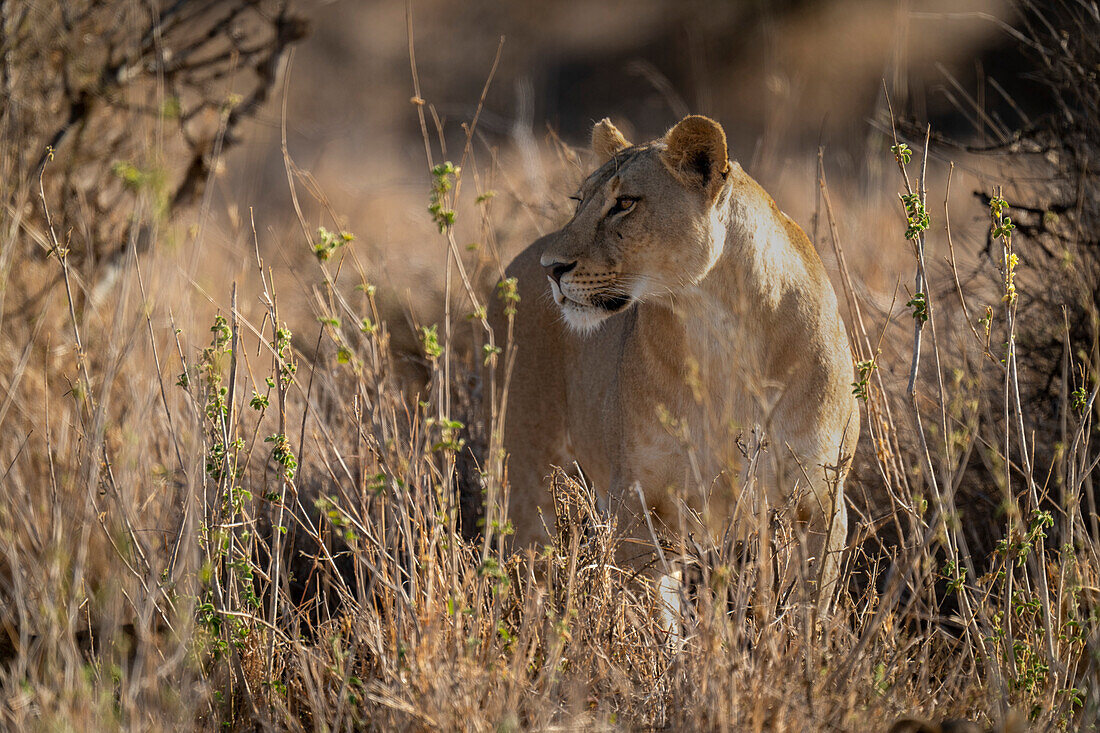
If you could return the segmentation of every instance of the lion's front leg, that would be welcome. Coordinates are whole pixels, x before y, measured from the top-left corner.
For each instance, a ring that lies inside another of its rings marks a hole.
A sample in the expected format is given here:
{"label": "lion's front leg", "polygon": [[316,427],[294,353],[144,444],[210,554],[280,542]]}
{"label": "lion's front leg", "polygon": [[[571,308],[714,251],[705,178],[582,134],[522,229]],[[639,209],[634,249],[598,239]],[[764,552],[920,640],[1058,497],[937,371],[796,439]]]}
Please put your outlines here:
{"label": "lion's front leg", "polygon": [[807,597],[816,602],[824,602],[826,610],[831,607],[839,579],[844,551],[847,545],[848,518],[844,492],[844,480],[848,464],[835,457],[803,458],[793,455],[779,471],[779,482],[794,488],[794,527],[798,550],[787,562],[788,571],[782,581],[782,586],[787,589],[794,580],[801,579],[807,592]]}

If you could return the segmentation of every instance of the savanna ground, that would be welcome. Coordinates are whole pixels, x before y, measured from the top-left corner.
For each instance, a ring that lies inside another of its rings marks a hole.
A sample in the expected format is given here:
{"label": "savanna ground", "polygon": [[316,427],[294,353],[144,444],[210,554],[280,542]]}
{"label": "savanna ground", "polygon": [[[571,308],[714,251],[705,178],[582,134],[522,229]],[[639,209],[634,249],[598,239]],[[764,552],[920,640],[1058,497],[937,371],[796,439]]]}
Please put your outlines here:
{"label": "savanna ground", "polygon": [[[568,1],[519,12],[480,2],[461,12],[439,2],[287,7],[279,2],[78,2],[56,5],[11,0],[0,5],[0,702],[3,729],[568,729],[885,730],[904,717],[1074,730],[1095,729],[1100,709],[1100,520],[1096,506],[1100,298],[1097,13],[1089,2],[975,3],[971,17],[934,4],[781,3],[775,17],[755,3],[637,3],[618,35],[587,30],[619,21],[622,5],[588,10]],[[567,217],[567,198],[592,164],[571,116],[540,107],[555,83],[584,88],[597,116],[634,115],[640,140],[689,110],[712,113],[730,129],[734,152],[809,232],[835,283],[853,344],[853,389],[863,402],[863,437],[848,486],[852,523],[843,583],[830,600],[808,597],[798,585],[763,605],[756,584],[758,563],[793,563],[785,506],[771,507],[772,541],[740,543],[667,536],[663,561],[689,564],[683,646],[668,643],[646,576],[615,564],[622,531],[604,518],[585,486],[554,476],[556,543],[515,557],[503,552],[508,491],[496,420],[478,418],[483,401],[509,379],[510,333],[488,333],[482,315],[490,297],[524,307],[500,276],[510,256]],[[620,81],[650,89],[610,109],[597,69],[675,43],[653,33],[668,25],[711,55],[674,80],[643,61]],[[994,35],[1015,49],[1009,71],[1034,83],[1030,107],[990,71],[970,87],[943,68],[938,96],[917,93],[927,79],[902,67],[955,63]],[[582,59],[533,84],[515,69],[549,53]],[[775,40],[775,71],[746,76],[758,59],[749,30]],[[815,103],[832,98],[866,116],[803,121]],[[711,35],[741,30],[744,50],[722,58]],[[952,129],[927,128],[937,100],[952,102]],[[520,29],[517,43],[473,32],[497,23]],[[875,52],[890,62],[861,75],[851,59]],[[511,119],[493,90],[504,86],[517,99]],[[838,156],[818,143],[849,129]]]}

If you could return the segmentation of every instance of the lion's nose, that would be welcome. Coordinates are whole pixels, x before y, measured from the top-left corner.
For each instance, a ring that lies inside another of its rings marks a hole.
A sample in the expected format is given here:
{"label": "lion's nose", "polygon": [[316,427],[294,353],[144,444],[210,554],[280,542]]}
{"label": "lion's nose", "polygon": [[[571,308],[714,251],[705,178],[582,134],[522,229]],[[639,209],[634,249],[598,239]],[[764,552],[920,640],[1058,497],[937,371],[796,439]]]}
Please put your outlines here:
{"label": "lion's nose", "polygon": [[560,286],[560,281],[563,276],[574,269],[577,265],[577,260],[569,263],[555,262],[550,263],[545,266],[550,277]]}

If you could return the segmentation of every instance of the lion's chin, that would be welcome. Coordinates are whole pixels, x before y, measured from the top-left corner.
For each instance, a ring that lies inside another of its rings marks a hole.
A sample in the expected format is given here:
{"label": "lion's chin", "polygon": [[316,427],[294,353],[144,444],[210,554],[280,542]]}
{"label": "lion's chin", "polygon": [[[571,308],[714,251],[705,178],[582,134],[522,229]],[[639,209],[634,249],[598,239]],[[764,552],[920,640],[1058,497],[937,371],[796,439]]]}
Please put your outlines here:
{"label": "lion's chin", "polygon": [[580,304],[565,298],[560,304],[565,322],[571,330],[583,335],[591,333],[596,329],[609,317],[615,314],[604,309]]}

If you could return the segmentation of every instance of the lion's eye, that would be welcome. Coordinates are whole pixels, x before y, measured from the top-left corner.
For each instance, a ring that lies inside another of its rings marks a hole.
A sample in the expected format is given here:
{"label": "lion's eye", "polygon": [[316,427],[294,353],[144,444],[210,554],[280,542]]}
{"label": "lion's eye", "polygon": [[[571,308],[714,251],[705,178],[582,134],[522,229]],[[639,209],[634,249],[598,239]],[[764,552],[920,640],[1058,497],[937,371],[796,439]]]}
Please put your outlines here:
{"label": "lion's eye", "polygon": [[638,200],[638,197],[625,196],[621,196],[616,199],[616,202],[608,213],[609,216],[629,211],[634,207]]}

